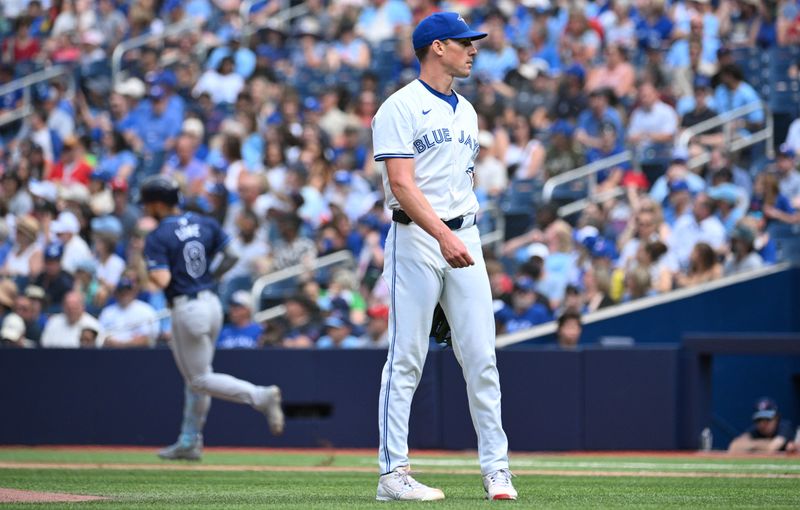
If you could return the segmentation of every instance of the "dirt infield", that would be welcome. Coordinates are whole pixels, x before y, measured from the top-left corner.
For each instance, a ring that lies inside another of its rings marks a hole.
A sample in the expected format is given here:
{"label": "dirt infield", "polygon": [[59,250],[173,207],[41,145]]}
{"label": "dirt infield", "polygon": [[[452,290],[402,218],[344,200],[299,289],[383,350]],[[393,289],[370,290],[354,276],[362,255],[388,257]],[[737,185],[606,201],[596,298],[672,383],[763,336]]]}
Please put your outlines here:
{"label": "dirt infield", "polygon": [[50,503],[73,502],[80,502],[102,500],[106,500],[107,498],[96,496],[80,495],[60,493],[30,491],[4,488],[0,488],[0,503]]}
{"label": "dirt infield", "polygon": [[[0,462],[0,469],[54,469],[87,470],[93,469],[108,470],[139,470],[243,472],[247,471],[262,472],[345,472],[374,473],[375,469],[371,467],[307,466],[230,465],[186,464],[170,464],[164,463],[150,464],[58,463],[26,462]],[[679,472],[669,471],[566,470],[562,469],[537,469],[533,470],[515,469],[515,475],[538,476],[637,477],[656,478],[660,477],[673,478],[695,478],[774,479],[800,479],[800,474],[778,473],[737,473],[690,471]],[[463,475],[475,475],[480,473],[478,469],[448,469],[429,472]],[[425,472],[425,470],[414,469],[415,472]]]}

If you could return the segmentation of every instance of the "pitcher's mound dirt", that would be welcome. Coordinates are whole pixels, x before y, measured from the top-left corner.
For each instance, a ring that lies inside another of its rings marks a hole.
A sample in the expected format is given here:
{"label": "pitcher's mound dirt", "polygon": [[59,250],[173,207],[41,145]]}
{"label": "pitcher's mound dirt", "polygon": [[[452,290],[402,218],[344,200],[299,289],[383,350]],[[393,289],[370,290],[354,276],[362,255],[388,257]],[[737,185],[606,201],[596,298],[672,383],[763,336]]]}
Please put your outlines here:
{"label": "pitcher's mound dirt", "polygon": [[0,488],[0,503],[33,502],[78,502],[100,500],[108,499],[107,498],[96,496],[81,495],[58,493],[21,490],[4,488]]}

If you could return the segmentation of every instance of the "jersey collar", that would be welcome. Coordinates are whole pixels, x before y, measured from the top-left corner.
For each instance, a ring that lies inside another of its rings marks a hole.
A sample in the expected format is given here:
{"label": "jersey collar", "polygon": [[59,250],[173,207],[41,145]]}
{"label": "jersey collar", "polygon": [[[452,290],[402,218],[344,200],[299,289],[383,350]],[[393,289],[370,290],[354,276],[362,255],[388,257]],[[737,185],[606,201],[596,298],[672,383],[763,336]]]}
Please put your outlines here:
{"label": "jersey collar", "polygon": [[438,98],[444,101],[449,104],[452,108],[455,113],[458,102],[458,97],[455,91],[453,90],[450,95],[446,95],[434,89],[429,85],[422,80],[423,79],[418,78],[418,81],[431,93]]}

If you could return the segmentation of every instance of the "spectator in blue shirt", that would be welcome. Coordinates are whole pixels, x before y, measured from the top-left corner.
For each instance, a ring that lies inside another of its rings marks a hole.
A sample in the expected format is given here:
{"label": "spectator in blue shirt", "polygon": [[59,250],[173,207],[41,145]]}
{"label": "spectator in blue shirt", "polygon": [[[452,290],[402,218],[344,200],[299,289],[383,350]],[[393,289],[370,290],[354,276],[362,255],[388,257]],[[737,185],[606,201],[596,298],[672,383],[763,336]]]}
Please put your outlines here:
{"label": "spectator in blue shirt", "polygon": [[316,344],[317,348],[322,349],[343,349],[358,348],[363,346],[364,342],[360,339],[352,334],[352,326],[347,318],[334,314],[324,321],[325,334],[319,338]]}
{"label": "spectator in blue shirt", "polygon": [[595,89],[590,93],[588,108],[581,113],[578,118],[575,139],[586,148],[587,159],[595,158],[602,146],[602,129],[605,124],[611,124],[617,134],[617,144],[622,145],[623,125],[618,112],[609,106],[609,97],[610,91],[606,89]]}
{"label": "spectator in blue shirt", "polygon": [[495,319],[497,323],[499,332],[511,333],[532,327],[553,320],[552,314],[549,308],[544,302],[546,298],[540,298],[536,292],[536,283],[530,277],[519,277],[514,283],[514,290],[511,297],[511,304],[505,304],[495,314]]}
{"label": "spectator in blue shirt", "polygon": [[217,340],[217,347],[222,349],[245,348],[259,348],[259,341],[262,331],[262,327],[257,323],[252,320],[252,300],[248,291],[244,290],[240,290],[233,293],[230,299],[228,312],[230,320],[222,329]]}
{"label": "spectator in blue shirt", "polygon": [[373,45],[398,36],[401,29],[411,24],[412,20],[412,15],[411,11],[405,2],[398,0],[373,0],[362,10],[357,22],[356,31]]}
{"label": "spectator in blue shirt", "polygon": [[488,20],[486,30],[489,34],[475,58],[473,73],[477,76],[492,82],[498,82],[503,80],[507,73],[518,66],[519,62],[516,51],[507,43],[503,29],[503,20],[499,15]]}
{"label": "spectator in blue shirt", "polygon": [[[740,68],[735,65],[728,65],[721,68],[718,74],[720,84],[715,88],[714,101],[718,115],[752,103],[760,103],[761,99],[753,87],[748,83],[744,81],[744,76]],[[746,134],[750,131],[757,130],[763,124],[765,119],[763,109],[757,109],[746,116],[746,122],[741,133]]]}
{"label": "spectator in blue shirt", "polygon": [[137,152],[148,154],[162,153],[173,148],[181,128],[181,122],[175,123],[167,111],[167,98],[165,90],[157,85],[153,85],[150,90],[149,97],[151,101],[150,105],[142,111],[142,115],[134,118],[132,145]]}

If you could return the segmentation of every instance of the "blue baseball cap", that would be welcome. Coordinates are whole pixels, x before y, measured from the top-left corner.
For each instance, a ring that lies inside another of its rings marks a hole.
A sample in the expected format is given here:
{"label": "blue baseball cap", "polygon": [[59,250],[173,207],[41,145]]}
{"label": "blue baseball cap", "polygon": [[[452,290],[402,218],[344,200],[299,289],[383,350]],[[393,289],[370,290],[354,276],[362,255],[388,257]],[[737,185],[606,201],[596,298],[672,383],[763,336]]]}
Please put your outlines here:
{"label": "blue baseball cap", "polygon": [[711,89],[711,79],[707,76],[699,74],[694,77],[693,83],[693,87],[695,90],[702,89]]}
{"label": "blue baseball cap", "polygon": [[44,256],[45,260],[60,260],[63,254],[63,246],[59,243],[51,243],[45,248]]}
{"label": "blue baseball cap", "polygon": [[571,137],[574,132],[574,127],[566,120],[562,119],[558,119],[551,125],[549,130],[551,135],[563,135],[567,137]]}
{"label": "blue baseball cap", "polygon": [[442,12],[432,14],[421,21],[415,29],[412,35],[413,48],[416,50],[429,45],[436,40],[443,41],[447,39],[464,39],[477,40],[486,37],[487,33],[472,30],[460,14],[453,12]]}
{"label": "blue baseball cap", "polygon": [[765,397],[757,400],[755,407],[756,410],[752,417],[753,421],[764,419],[771,420],[778,414],[778,408],[776,403],[770,398]]}
{"label": "blue baseball cap", "polygon": [[514,282],[514,291],[535,292],[536,288],[536,282],[531,278],[526,276],[522,276],[517,278]]}
{"label": "blue baseball cap", "polygon": [[678,180],[670,183],[669,186],[669,191],[671,192],[690,191],[689,185],[688,185],[687,181],[683,180]]}

